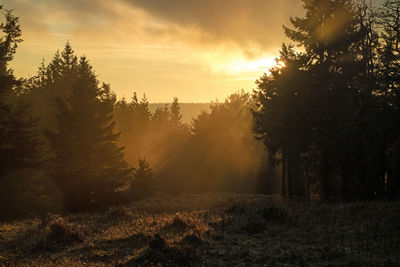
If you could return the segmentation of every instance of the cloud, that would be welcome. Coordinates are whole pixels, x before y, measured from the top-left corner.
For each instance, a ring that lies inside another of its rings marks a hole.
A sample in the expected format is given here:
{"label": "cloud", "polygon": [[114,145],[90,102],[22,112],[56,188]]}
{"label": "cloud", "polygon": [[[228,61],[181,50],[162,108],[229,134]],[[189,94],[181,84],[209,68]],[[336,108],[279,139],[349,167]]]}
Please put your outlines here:
{"label": "cloud", "polygon": [[287,24],[289,17],[301,14],[301,0],[295,0],[177,0],[122,0],[108,1],[86,0],[71,0],[67,1],[59,0],[9,0],[6,6],[15,10],[16,14],[21,17],[21,22],[26,34],[31,35],[69,34],[72,38],[123,41],[137,41],[145,43],[156,41],[167,43],[189,43],[193,45],[217,45],[234,46],[241,49],[246,55],[250,57],[261,50],[266,50],[279,47],[284,38],[281,24]]}
{"label": "cloud", "polygon": [[250,89],[254,87],[254,82],[266,68],[261,60],[274,58],[284,39],[282,24],[287,24],[290,16],[302,15],[301,0],[132,0],[116,0],[110,1],[88,0],[11,0],[1,1],[7,9],[14,9],[14,14],[20,18],[24,42],[20,46],[12,65],[17,76],[29,77],[35,74],[43,57],[48,62],[57,49],[61,49],[68,39],[79,56],[85,54],[94,66],[101,80],[111,83],[118,94],[128,96],[135,90],[141,93],[145,91],[151,100],[157,102],[169,101],[174,96],[178,96],[183,101],[207,101],[217,98],[223,99],[226,95],[241,88]]}
{"label": "cloud", "polygon": [[302,14],[301,1],[297,0],[285,0],[281,1],[271,0],[203,0],[199,1],[177,0],[124,0],[136,8],[143,9],[151,15],[162,20],[168,24],[187,29],[189,35],[191,31],[199,33],[200,40],[206,43],[230,43],[239,45],[243,48],[249,48],[253,47],[262,48],[268,48],[272,46],[279,46],[283,38],[282,24],[287,24],[290,17]]}

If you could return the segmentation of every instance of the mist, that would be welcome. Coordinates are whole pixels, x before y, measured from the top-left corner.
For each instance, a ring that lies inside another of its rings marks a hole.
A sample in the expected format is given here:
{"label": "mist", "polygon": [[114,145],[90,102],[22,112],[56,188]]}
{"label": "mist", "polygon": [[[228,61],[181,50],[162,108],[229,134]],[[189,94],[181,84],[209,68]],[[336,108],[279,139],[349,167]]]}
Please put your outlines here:
{"label": "mist", "polygon": [[400,0],[369,1],[363,0],[179,0],[53,1],[11,0],[0,4],[0,266],[320,266],[400,266]]}
{"label": "mist", "polygon": [[[239,192],[279,192],[278,188],[273,188],[275,176],[274,168],[268,161],[268,157],[262,142],[255,140],[252,130],[252,118],[251,109],[256,107],[249,94],[243,91],[230,95],[224,102],[208,104],[208,111],[202,110],[197,110],[198,114],[193,117],[190,122],[183,122],[180,105],[177,100],[171,104],[158,105],[158,108],[150,112],[150,105],[145,98],[136,102],[136,93],[131,103],[126,103],[126,99],[119,102],[115,111],[116,129],[121,132],[119,144],[125,148],[125,160],[134,167],[140,157],[146,159],[154,171],[156,179],[155,190],[165,190],[169,192],[197,192],[216,191]],[[190,114],[190,108],[196,108],[196,104],[184,104],[187,108],[186,112]],[[259,186],[266,180],[270,181],[269,186]],[[269,175],[268,180],[263,176]]]}

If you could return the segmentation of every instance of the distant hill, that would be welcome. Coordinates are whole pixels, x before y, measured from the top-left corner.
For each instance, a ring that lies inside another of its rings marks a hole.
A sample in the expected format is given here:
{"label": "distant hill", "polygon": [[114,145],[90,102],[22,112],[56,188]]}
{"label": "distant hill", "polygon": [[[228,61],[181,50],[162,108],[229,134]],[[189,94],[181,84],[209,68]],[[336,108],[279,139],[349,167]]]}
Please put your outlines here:
{"label": "distant hill", "polygon": [[[210,103],[179,103],[181,108],[182,117],[182,121],[185,123],[191,123],[193,118],[195,118],[204,111],[210,112]],[[163,107],[166,103],[149,103],[149,108],[152,113],[159,107]],[[170,102],[166,104],[170,105]]]}

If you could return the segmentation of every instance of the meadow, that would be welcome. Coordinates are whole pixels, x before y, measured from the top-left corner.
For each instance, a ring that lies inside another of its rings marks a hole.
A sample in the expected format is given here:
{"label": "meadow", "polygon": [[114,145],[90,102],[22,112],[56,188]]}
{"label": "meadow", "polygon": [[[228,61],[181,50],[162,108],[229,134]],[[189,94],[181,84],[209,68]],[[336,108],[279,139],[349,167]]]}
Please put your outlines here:
{"label": "meadow", "polygon": [[0,223],[0,266],[225,266],[229,265],[240,266],[400,266],[400,203],[391,202],[323,203],[315,200],[309,203],[299,200],[283,200],[277,195],[238,194],[232,193],[205,193],[201,194],[183,194],[176,196],[161,194],[123,206],[114,206],[103,212],[58,215],[50,214],[35,218]]}

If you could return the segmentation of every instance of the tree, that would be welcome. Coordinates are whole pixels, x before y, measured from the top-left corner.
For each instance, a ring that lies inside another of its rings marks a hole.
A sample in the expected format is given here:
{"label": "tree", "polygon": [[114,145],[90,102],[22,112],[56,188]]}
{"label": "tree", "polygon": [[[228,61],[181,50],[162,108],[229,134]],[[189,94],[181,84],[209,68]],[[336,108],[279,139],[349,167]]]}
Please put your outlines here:
{"label": "tree", "polygon": [[383,5],[378,11],[378,21],[381,28],[381,33],[380,37],[381,45],[379,48],[378,69],[379,70],[377,74],[380,86],[378,93],[383,100],[381,105],[385,113],[386,130],[385,135],[385,143],[386,147],[385,162],[387,185],[387,197],[391,199],[400,198],[400,141],[399,137],[400,131],[400,115],[399,111],[400,107],[400,20],[400,1],[396,0],[386,0]]}
{"label": "tree", "polygon": [[22,42],[20,28],[18,18],[14,16],[11,11],[4,10],[0,5],[0,11],[5,11],[5,21],[0,24],[1,35],[0,36],[0,160],[1,164],[0,171],[0,177],[9,172],[25,168],[34,168],[39,167],[40,160],[39,153],[39,143],[36,128],[37,120],[30,116],[30,105],[18,96],[15,89],[22,83],[14,77],[13,70],[9,68],[8,64],[13,58],[19,43]]}
{"label": "tree", "polygon": [[[20,28],[18,18],[13,15],[11,11],[5,10],[0,5],[0,14],[4,16],[5,20],[0,23],[0,186],[1,190],[0,199],[0,213],[2,218],[13,218],[25,216],[27,211],[32,212],[37,208],[38,201],[38,196],[30,193],[40,191],[33,188],[33,184],[39,180],[38,175],[43,162],[40,152],[41,143],[39,141],[37,131],[37,120],[31,116],[31,107],[24,97],[20,93],[22,84],[22,80],[17,80],[9,66],[9,62],[12,61],[19,43],[22,42]],[[21,199],[25,197],[29,205],[21,206]],[[24,196],[19,194],[24,191]],[[41,189],[47,187],[41,185]]]}
{"label": "tree", "polygon": [[[312,0],[304,0],[306,14],[304,18],[291,18],[292,29],[285,27],[286,35],[305,49],[304,55],[307,59],[300,68],[306,70],[313,84],[308,85],[309,96],[305,99],[314,110],[310,115],[312,128],[306,131],[314,130],[313,140],[316,156],[319,160],[321,194],[323,198],[328,196],[330,187],[329,181],[342,152],[338,150],[338,144],[344,141],[337,138],[342,130],[343,119],[351,118],[354,109],[346,106],[348,104],[352,105],[357,97],[357,89],[354,82],[358,80],[363,69],[358,50],[366,32],[361,31],[360,23],[356,15],[356,9],[352,1],[346,0],[333,1],[329,0],[318,1]],[[349,114],[342,114],[342,110],[349,110]]]}
{"label": "tree", "polygon": [[0,11],[5,11],[1,13],[5,15],[5,21],[0,24],[1,35],[0,38],[0,72],[1,98],[5,94],[9,92],[16,83],[15,77],[14,77],[12,69],[8,69],[8,64],[13,58],[19,43],[22,42],[21,35],[21,31],[19,23],[19,19],[13,15],[11,11],[5,10],[0,4]]}
{"label": "tree", "polygon": [[131,102],[128,104],[124,98],[117,103],[114,111],[116,127],[121,133],[119,143],[126,148],[125,153],[125,157],[129,164],[135,165],[139,155],[146,155],[146,150],[148,146],[151,120],[151,114],[148,101],[145,94],[139,102],[135,91],[134,93]]}
{"label": "tree", "polygon": [[194,119],[191,126],[191,134],[188,139],[188,143],[176,160],[175,167],[180,174],[169,175],[176,180],[180,178],[181,180],[174,183],[168,183],[168,186],[175,186],[175,190],[182,190],[182,187],[195,191],[234,191],[247,192],[251,191],[266,192],[260,185],[272,185],[274,179],[271,175],[266,183],[258,183],[259,175],[268,168],[264,164],[264,152],[262,144],[253,138],[253,134],[251,128],[252,123],[250,110],[254,105],[250,94],[242,90],[227,97],[223,103],[214,103],[210,105],[210,112],[204,112]]}
{"label": "tree", "polygon": [[262,139],[270,155],[271,161],[276,164],[280,162],[282,167],[281,176],[281,192],[283,197],[291,197],[293,192],[293,177],[297,168],[303,163],[302,156],[310,147],[313,133],[311,130],[311,121],[314,113],[309,101],[312,101],[310,89],[310,80],[309,73],[300,69],[307,57],[296,54],[292,46],[283,45],[279,60],[279,65],[271,70],[271,76],[264,75],[257,81],[258,89],[256,96],[257,100],[257,109],[253,110],[254,125],[253,129],[256,134],[256,138]]}
{"label": "tree", "polygon": [[381,175],[378,174],[380,169],[376,163],[382,155],[380,126],[377,131],[372,125],[381,121],[378,102],[374,93],[376,89],[376,81],[374,77],[376,44],[376,34],[371,25],[372,16],[367,15],[365,7],[355,5],[353,1],[348,0],[330,1],[303,0],[306,15],[302,18],[291,18],[292,28],[284,27],[286,35],[300,47],[304,52],[295,51],[293,46],[283,45],[279,60],[283,62],[282,67],[277,67],[271,70],[271,75],[262,77],[258,82],[258,109],[254,111],[255,131],[259,138],[263,140],[273,157],[282,161],[282,190],[291,196],[293,178],[295,184],[305,176],[310,181],[310,171],[318,173],[321,197],[326,199],[334,188],[332,181],[338,181],[337,177],[341,176],[344,193],[352,186],[360,185],[366,199],[383,190]]}
{"label": "tree", "polygon": [[123,158],[123,149],[116,144],[119,134],[114,132],[113,110],[116,99],[115,95],[111,93],[109,85],[104,84],[100,87],[91,66],[85,57],[81,57],[77,69],[78,76],[72,85],[71,95],[65,99],[58,98],[57,103],[58,111],[57,115],[58,127],[57,131],[46,131],[54,156],[53,178],[55,182],[63,192],[65,205],[68,210],[72,211],[95,208],[112,203],[117,188],[127,181],[132,171],[127,165]]}
{"label": "tree", "polygon": [[136,179],[143,182],[147,182],[153,177],[153,173],[151,167],[150,169],[149,165],[145,159],[139,158],[138,161],[138,168],[135,168],[134,171],[134,175],[135,179]]}
{"label": "tree", "polygon": [[134,169],[134,179],[131,184],[131,193],[134,198],[142,198],[148,196],[154,192],[154,183],[153,176],[154,176],[153,172],[148,163],[144,158],[139,157],[138,162],[138,167]]}
{"label": "tree", "polygon": [[154,125],[155,123],[158,127],[162,127],[167,124],[168,124],[169,118],[169,108],[168,104],[166,104],[162,107],[158,107],[155,111],[151,118],[153,123]]}
{"label": "tree", "polygon": [[36,117],[40,118],[40,125],[43,130],[47,129],[56,130],[57,123],[55,115],[57,111],[55,104],[57,98],[65,99],[71,95],[72,86],[78,77],[78,59],[73,50],[69,42],[67,42],[62,52],[57,51],[47,66],[43,60],[42,64],[39,66],[37,75],[26,81],[25,85],[27,93],[26,99],[32,103],[33,111]]}
{"label": "tree", "polygon": [[172,125],[176,126],[182,123],[182,117],[180,108],[178,100],[176,97],[174,98],[169,110],[169,120]]}

